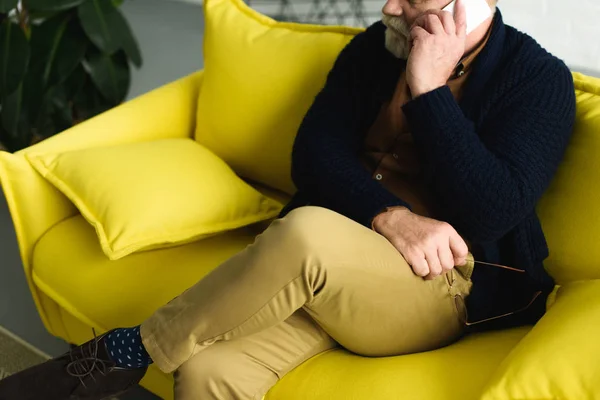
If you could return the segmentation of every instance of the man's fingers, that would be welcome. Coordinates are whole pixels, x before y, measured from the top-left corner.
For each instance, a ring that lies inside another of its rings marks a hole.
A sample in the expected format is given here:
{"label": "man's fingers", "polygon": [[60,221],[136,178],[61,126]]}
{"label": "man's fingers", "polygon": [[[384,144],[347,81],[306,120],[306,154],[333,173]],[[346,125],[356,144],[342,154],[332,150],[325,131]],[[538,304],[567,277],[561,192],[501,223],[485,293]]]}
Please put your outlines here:
{"label": "man's fingers", "polygon": [[408,261],[416,275],[422,277],[426,277],[430,272],[428,263],[423,255],[420,257],[414,257]]}
{"label": "man's fingers", "polygon": [[446,33],[444,27],[440,18],[440,16],[435,13],[430,13],[425,17],[426,19],[426,30],[428,30],[431,34],[438,35]]}
{"label": "man's fingers", "polygon": [[427,10],[416,18],[410,28],[411,29],[415,27],[416,26],[420,26],[424,28],[426,28],[428,15],[433,14],[436,12],[433,10]]}
{"label": "man's fingers", "polygon": [[454,19],[456,26],[456,35],[462,38],[466,37],[467,25],[467,14],[465,5],[464,0],[457,0],[456,7],[455,5]]}
{"label": "man's fingers", "polygon": [[441,12],[437,10],[427,10],[417,18],[411,27],[411,29],[419,26],[426,30],[430,34],[440,34],[445,33],[445,28],[442,22],[441,17]]}
{"label": "man's fingers", "polygon": [[429,273],[426,277],[426,279],[430,280],[435,278],[442,274],[442,266],[439,258],[437,249],[426,253],[426,260],[429,267]]}
{"label": "man's fingers", "polygon": [[427,31],[422,27],[421,26],[415,25],[411,30],[411,39],[412,41],[416,41],[424,39],[429,36],[430,36],[429,32]]}
{"label": "man's fingers", "polygon": [[450,236],[450,249],[452,252],[454,260],[456,266],[464,265],[466,262],[466,258],[469,252],[468,247],[462,237],[456,233]]}
{"label": "man's fingers", "polygon": [[417,276],[426,277],[429,273],[429,267],[424,255],[422,252],[415,248],[406,247],[396,240],[391,240],[392,243],[402,256],[409,265],[413,271]]}
{"label": "man's fingers", "polygon": [[451,35],[455,34],[457,30],[453,15],[449,12],[445,11],[440,11],[438,15],[443,25],[444,29],[447,34]]}
{"label": "man's fingers", "polygon": [[455,260],[452,252],[449,246],[443,246],[438,249],[438,255],[442,268],[442,273],[448,272],[454,268],[455,264]]}

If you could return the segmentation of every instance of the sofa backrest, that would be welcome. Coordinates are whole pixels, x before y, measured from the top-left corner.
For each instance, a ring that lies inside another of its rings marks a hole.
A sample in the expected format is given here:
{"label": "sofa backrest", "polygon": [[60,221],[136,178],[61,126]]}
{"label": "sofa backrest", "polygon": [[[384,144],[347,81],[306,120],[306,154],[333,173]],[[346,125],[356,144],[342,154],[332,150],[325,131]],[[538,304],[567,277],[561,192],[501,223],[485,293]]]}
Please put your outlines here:
{"label": "sofa backrest", "polygon": [[213,151],[222,158],[242,177],[262,183],[290,194],[296,192],[291,179],[291,151],[294,139],[302,120],[322,86],[338,54],[361,29],[310,25],[277,22],[251,9],[241,0],[206,0],[204,4],[205,12],[205,25],[204,48],[205,68],[203,85],[199,99],[196,134],[196,140]]}
{"label": "sofa backrest", "polygon": [[586,279],[600,279],[600,79],[589,77],[576,73],[574,77],[577,99],[577,111],[576,122],[572,138],[564,159],[551,186],[538,205],[538,211],[548,242],[551,254],[545,265],[550,274],[560,283]]}

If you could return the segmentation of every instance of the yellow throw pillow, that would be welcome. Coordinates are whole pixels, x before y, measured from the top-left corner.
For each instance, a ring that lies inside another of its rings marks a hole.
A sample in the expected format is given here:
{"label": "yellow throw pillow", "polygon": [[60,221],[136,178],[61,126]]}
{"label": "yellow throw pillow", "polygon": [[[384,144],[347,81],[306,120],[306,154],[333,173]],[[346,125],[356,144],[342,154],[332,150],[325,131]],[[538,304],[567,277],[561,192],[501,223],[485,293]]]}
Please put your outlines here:
{"label": "yellow throw pillow", "polygon": [[577,109],[576,122],[572,138],[564,159],[551,186],[538,205],[538,210],[550,249],[550,257],[545,263],[546,268],[559,284],[586,279],[600,279],[600,269],[597,264],[600,257],[600,247],[598,243],[600,232],[600,159],[598,155],[600,151],[600,79],[574,74],[577,99]]}
{"label": "yellow throw pillow", "polygon": [[137,251],[171,246],[275,217],[281,209],[281,204],[262,195],[239,178],[224,162],[211,152],[191,139],[167,139],[110,147],[86,149],[58,154],[27,155],[28,160],[37,171],[67,196],[95,228],[103,250],[110,259],[115,260]]}
{"label": "yellow throw pillow", "polygon": [[544,317],[513,350],[497,370],[485,392],[481,400],[587,400],[600,399],[600,280],[570,283],[560,288],[555,302]]}
{"label": "yellow throw pillow", "polygon": [[304,116],[325,82],[328,73],[340,52],[361,29],[342,27],[331,27],[277,22],[252,10],[241,0],[205,0],[205,36],[204,40],[205,74],[202,88],[199,98],[196,139],[224,160],[240,175],[291,194],[295,192],[291,177],[291,151],[294,139]]}

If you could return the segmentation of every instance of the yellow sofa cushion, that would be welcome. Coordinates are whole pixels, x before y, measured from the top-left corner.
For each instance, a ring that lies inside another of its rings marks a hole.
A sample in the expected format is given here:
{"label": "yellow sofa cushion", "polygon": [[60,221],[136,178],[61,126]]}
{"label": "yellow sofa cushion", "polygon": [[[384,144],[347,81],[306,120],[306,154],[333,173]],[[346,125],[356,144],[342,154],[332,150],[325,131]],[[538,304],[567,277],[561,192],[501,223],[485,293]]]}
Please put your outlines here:
{"label": "yellow sofa cushion", "polygon": [[590,400],[600,398],[600,280],[571,283],[559,289],[556,301],[544,317],[511,353],[498,369],[482,400]]}
{"label": "yellow sofa cushion", "polygon": [[600,161],[600,79],[574,74],[577,99],[577,111],[576,122],[572,138],[564,159],[551,186],[538,205],[538,210],[550,249],[550,257],[545,263],[546,268],[559,284],[584,279],[600,279],[600,247],[597,242],[600,237]]}
{"label": "yellow sofa cushion", "polygon": [[272,218],[276,216],[282,207],[279,203],[264,196],[243,181],[220,159],[211,152],[191,139],[167,139],[116,146],[87,149],[62,153],[27,155],[28,160],[38,172],[67,196],[95,228],[104,252],[110,259],[115,260],[140,250],[146,250],[174,245]]}
{"label": "yellow sofa cushion", "polygon": [[490,376],[510,351],[526,334],[530,328],[524,327],[505,331],[471,335],[448,347],[430,352],[403,356],[374,358],[362,357],[341,349],[333,350],[313,357],[284,376],[280,382],[269,391],[265,400],[347,399],[400,400],[478,400]]}
{"label": "yellow sofa cushion", "polygon": [[291,151],[294,139],[301,122],[321,87],[338,54],[360,29],[341,27],[329,27],[277,22],[252,10],[241,0],[205,0],[205,29],[204,46],[205,68],[203,87],[199,97],[197,126],[195,136],[198,141],[213,151],[228,163],[239,175],[268,185],[291,194],[295,191],[290,175],[291,167]]}

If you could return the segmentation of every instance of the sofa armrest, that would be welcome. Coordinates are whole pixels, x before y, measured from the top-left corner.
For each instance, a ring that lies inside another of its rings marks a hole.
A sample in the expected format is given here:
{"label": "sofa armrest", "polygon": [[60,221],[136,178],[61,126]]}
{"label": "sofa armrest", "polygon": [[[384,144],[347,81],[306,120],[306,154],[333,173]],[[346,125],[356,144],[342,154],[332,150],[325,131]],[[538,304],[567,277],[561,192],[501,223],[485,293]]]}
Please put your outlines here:
{"label": "sofa armrest", "polygon": [[499,367],[489,384],[481,400],[591,399],[600,397],[600,386],[598,362],[600,353],[600,280],[571,282],[559,288],[555,301],[548,310],[546,314],[538,323],[512,351]]}
{"label": "sofa armrest", "polygon": [[42,320],[49,331],[54,331],[49,324],[45,314],[42,302],[32,279],[32,267],[31,263],[34,246],[44,233],[58,223],[77,214],[77,210],[67,198],[38,174],[26,160],[25,155],[69,151],[94,147],[107,146],[169,138],[182,138],[193,137],[196,122],[197,108],[197,101],[204,71],[200,71],[157,89],[119,106],[35,145],[14,154],[0,152],[0,183],[7,201],[14,224],[21,257],[27,280]]}

